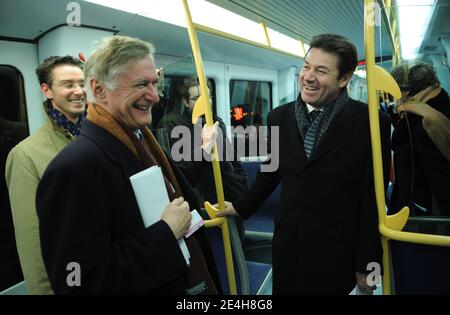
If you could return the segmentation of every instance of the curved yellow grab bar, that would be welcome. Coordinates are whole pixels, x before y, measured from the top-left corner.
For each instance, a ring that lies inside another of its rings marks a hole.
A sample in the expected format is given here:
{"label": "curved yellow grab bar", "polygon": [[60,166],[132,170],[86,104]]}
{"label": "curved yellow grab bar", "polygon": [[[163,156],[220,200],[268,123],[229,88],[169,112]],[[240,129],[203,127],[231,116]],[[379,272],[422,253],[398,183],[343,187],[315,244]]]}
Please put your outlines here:
{"label": "curved yellow grab bar", "polygon": [[205,228],[210,228],[222,225],[224,223],[225,219],[226,218],[220,217],[222,218],[217,218],[208,220],[204,220],[204,224]]}
{"label": "curved yellow grab bar", "polygon": [[[187,2],[187,0],[182,0],[183,6],[184,6],[188,32],[192,48],[195,63],[200,85],[201,97],[197,101],[193,112],[197,115],[205,113],[206,125],[211,126],[214,124],[213,119],[209,94],[207,86],[205,73],[197,36],[195,31]],[[218,155],[217,146],[215,143],[212,152],[212,163],[219,209],[223,210],[225,207],[223,188]],[[191,120],[196,123],[198,115]],[[197,105],[200,107],[196,109]]]}
{"label": "curved yellow grab bar", "polygon": [[396,99],[400,99],[401,97],[401,91],[397,83],[391,75],[383,68],[377,65],[373,65],[375,81],[374,79],[374,86],[376,91],[382,91],[386,92],[390,94]]}
{"label": "curved yellow grab bar", "polygon": [[206,109],[204,109],[208,106],[206,102],[207,102],[204,95],[202,94],[197,100],[195,103],[192,113],[192,123],[195,124],[197,123],[198,119],[206,113]]}
{"label": "curved yellow grab bar", "polygon": [[401,231],[404,227],[406,224],[409,217],[409,215],[410,211],[408,207],[403,207],[402,210],[395,214],[386,216],[385,221],[385,225],[386,227],[396,231]]}
{"label": "curved yellow grab bar", "polygon": [[382,235],[390,239],[404,242],[420,244],[437,246],[441,246],[450,247],[450,236],[427,234],[416,233],[400,231],[396,231],[387,227],[384,225],[380,225],[379,228]]}
{"label": "curved yellow grab bar", "polygon": [[217,224],[221,228],[223,241],[228,278],[230,292],[233,296],[237,294],[236,284],[234,271],[234,267],[232,253],[230,239],[228,222],[226,218],[222,217],[218,218],[216,214],[218,209],[213,206],[207,201],[204,205],[207,212],[211,219],[211,224]]}
{"label": "curved yellow grab bar", "polygon": [[[380,132],[378,101],[376,90],[377,82],[383,78],[377,78],[377,75],[381,75],[386,77],[390,75],[382,71],[375,67],[374,34],[374,27],[375,23],[374,18],[374,11],[376,7],[374,0],[365,0],[365,7],[364,14],[366,65],[366,72],[368,96],[370,128],[372,149],[373,170],[376,199],[376,203],[378,211],[379,223],[384,225],[386,217],[386,210],[384,188]],[[388,86],[395,92],[397,88],[392,88],[388,82],[385,86],[381,83],[378,83],[378,86],[387,87]],[[392,84],[396,85],[395,81],[388,81]]]}
{"label": "curved yellow grab bar", "polygon": [[[383,282],[383,294],[391,294],[391,278],[390,261],[388,239],[383,233],[385,229],[386,220],[390,221],[390,226],[399,227],[401,222],[397,222],[395,218],[391,219],[387,219],[386,213],[385,196],[383,177],[382,157],[381,146],[378,101],[376,93],[377,79],[377,74],[385,75],[385,73],[377,70],[375,63],[374,37],[375,13],[376,4],[374,0],[365,0],[364,16],[365,49],[366,57],[366,71],[368,98],[370,127],[372,151],[373,168],[376,202],[378,212],[379,224],[379,228],[381,235],[381,240],[383,251],[383,265],[384,269]],[[379,88],[387,88],[381,82],[378,85]],[[394,93],[397,91],[394,87]]]}
{"label": "curved yellow grab bar", "polygon": [[[196,103],[193,111],[192,122],[196,123],[199,117],[204,114],[205,116],[207,126],[212,126],[214,123],[211,107],[211,103],[204,70],[202,58],[197,36],[188,5],[187,0],[182,0],[186,18],[187,28],[199,80],[201,96]],[[236,295],[237,293],[231,249],[228,222],[224,219],[223,223],[219,225],[222,231],[222,235],[225,253],[226,262],[230,293]],[[220,168],[217,148],[217,144],[215,143],[211,153],[212,157],[212,162],[217,198],[219,206],[219,210],[225,209],[225,202]],[[218,211],[207,202],[205,202],[205,208],[212,219],[216,218],[215,212]]]}
{"label": "curved yellow grab bar", "polygon": [[398,100],[401,96],[401,92],[398,85],[388,72],[375,64],[374,35],[374,22],[376,4],[374,0],[365,0],[364,20],[366,63],[369,107],[369,113],[373,163],[376,200],[379,220],[379,227],[383,250],[383,264],[384,268],[383,283],[383,294],[391,294],[391,276],[388,241],[390,239],[406,242],[429,245],[440,246],[450,246],[450,236],[444,236],[413,233],[401,231],[407,222],[409,215],[409,210],[406,206],[398,214],[387,216],[386,211],[383,177],[381,145],[378,106],[378,102],[376,94],[377,90],[388,92]]}

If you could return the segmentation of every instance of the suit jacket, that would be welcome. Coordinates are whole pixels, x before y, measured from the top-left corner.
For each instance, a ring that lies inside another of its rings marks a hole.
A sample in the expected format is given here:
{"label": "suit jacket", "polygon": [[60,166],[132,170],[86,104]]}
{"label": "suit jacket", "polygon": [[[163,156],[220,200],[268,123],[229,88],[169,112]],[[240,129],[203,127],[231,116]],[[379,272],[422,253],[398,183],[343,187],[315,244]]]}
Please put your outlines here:
{"label": "suit jacket", "polygon": [[[175,237],[167,224],[161,220],[145,229],[129,178],[129,177],[142,170],[142,165],[136,156],[121,142],[107,131],[85,120],[79,138],[62,151],[49,165],[38,187],[37,194],[37,209],[39,217],[42,253],[52,287],[57,294],[79,293],[164,294],[183,294],[188,285],[186,279],[187,266]],[[171,164],[173,169],[183,191],[184,196],[192,208],[197,207],[193,193],[179,171]],[[75,276],[75,267],[67,267],[70,262],[76,262],[81,270],[81,286],[69,286],[65,280]],[[211,263],[212,259],[207,252],[207,262]]]}
{"label": "suit jacket", "polygon": [[[365,272],[368,262],[377,262],[381,265],[382,252],[378,229],[378,221],[374,190],[368,108],[365,104],[349,99],[343,110],[334,118],[324,136],[308,160],[304,152],[303,140],[297,128],[294,106],[294,102],[279,107],[271,111],[268,117],[269,127],[275,126],[279,127],[279,169],[274,172],[259,173],[246,196],[233,204],[240,215],[247,217],[252,214],[281,181],[281,197],[274,221],[275,228],[272,246],[273,252],[273,294],[294,294],[315,293],[348,294],[356,284],[355,271]],[[383,114],[381,122],[385,168],[385,175],[389,162],[389,118]]]}

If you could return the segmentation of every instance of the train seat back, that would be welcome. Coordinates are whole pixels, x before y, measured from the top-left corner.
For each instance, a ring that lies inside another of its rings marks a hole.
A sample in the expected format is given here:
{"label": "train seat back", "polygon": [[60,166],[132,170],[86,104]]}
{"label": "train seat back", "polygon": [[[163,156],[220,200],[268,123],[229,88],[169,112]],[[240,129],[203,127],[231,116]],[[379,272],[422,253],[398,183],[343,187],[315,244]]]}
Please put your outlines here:
{"label": "train seat back", "polygon": [[[275,212],[278,206],[281,193],[281,185],[278,185],[277,187],[256,212],[249,218],[245,221],[246,228],[246,232],[254,233],[258,233],[273,234],[274,228],[274,221]],[[261,162],[245,162],[241,164],[245,170],[247,174],[249,188],[255,180],[256,176],[260,169]]]}
{"label": "train seat back", "polygon": [[[230,241],[232,249],[236,283],[237,289],[237,293],[242,295],[271,294],[271,285],[272,269],[270,264],[248,261],[246,259],[243,251],[241,242],[234,218],[229,216]],[[216,227],[206,229],[207,237],[213,252],[214,258],[219,274],[223,294],[230,294],[228,282],[225,258],[222,236],[220,228]]]}

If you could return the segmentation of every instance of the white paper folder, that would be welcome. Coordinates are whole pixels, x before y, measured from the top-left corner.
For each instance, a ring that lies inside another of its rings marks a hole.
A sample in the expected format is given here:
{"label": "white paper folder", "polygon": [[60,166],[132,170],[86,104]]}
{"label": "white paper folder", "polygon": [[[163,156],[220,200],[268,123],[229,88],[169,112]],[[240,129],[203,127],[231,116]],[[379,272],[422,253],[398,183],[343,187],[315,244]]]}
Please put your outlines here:
{"label": "white paper folder", "polygon": [[[153,166],[130,177],[130,181],[136,198],[145,227],[147,227],[159,221],[164,210],[170,204],[162,173],[161,168],[157,166]],[[179,245],[188,266],[190,263],[190,256],[189,251],[183,238],[178,241]]]}

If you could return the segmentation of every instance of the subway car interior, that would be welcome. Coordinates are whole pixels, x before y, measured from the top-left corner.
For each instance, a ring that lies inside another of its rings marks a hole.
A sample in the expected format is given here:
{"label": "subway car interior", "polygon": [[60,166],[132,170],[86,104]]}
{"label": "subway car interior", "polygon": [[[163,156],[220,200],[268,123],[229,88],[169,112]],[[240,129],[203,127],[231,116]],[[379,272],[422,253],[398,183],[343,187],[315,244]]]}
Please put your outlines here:
{"label": "subway car interior", "polygon": [[[357,49],[358,65],[347,87],[349,96],[374,108],[371,124],[378,124],[378,111],[389,113],[397,109],[401,88],[390,78],[392,69],[404,65],[411,67],[419,62],[432,66],[443,90],[450,91],[450,0],[347,0],[343,1],[315,0],[96,0],[1,0],[0,6],[0,295],[26,295],[30,293],[21,265],[16,242],[18,221],[13,217],[5,174],[7,157],[11,149],[38,130],[47,120],[41,105],[44,99],[34,71],[49,56],[74,56],[86,61],[105,36],[124,35],[150,42],[155,46],[155,64],[161,73],[158,85],[160,101],[153,106],[150,129],[165,152],[170,155],[170,133],[161,123],[173,111],[186,114],[182,92],[184,82],[191,77],[202,79],[201,70],[208,83],[212,115],[221,119],[226,127],[228,138],[247,176],[247,187],[251,186],[268,154],[268,113],[281,105],[295,101],[301,89],[299,78],[313,36],[326,33],[343,35],[352,41]],[[372,143],[380,238],[383,245],[383,275],[379,275],[375,295],[426,294],[450,294],[450,208],[430,212],[403,208],[400,212],[390,209],[390,198],[395,180],[393,152],[388,186],[383,186],[383,172],[375,163],[381,164],[381,153],[377,156],[380,135],[375,130],[368,142]],[[272,295],[272,241],[274,233],[274,218],[279,210],[283,188],[280,183],[247,221],[230,216],[217,226],[205,223],[206,235],[213,251],[223,293],[234,295]],[[202,209],[201,213],[205,221],[212,220],[209,210]],[[450,146],[450,134],[444,135],[444,146]],[[447,156],[446,174],[450,173],[450,160]],[[422,180],[411,173],[410,182]],[[236,143],[244,143],[244,150],[237,150]],[[443,128],[450,131],[448,116]],[[196,39],[189,36],[190,29],[196,34]],[[450,185],[448,181],[441,184],[448,190]],[[193,23],[186,19],[188,11]]]}

